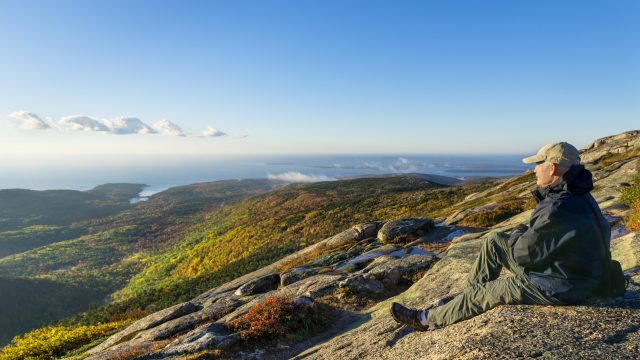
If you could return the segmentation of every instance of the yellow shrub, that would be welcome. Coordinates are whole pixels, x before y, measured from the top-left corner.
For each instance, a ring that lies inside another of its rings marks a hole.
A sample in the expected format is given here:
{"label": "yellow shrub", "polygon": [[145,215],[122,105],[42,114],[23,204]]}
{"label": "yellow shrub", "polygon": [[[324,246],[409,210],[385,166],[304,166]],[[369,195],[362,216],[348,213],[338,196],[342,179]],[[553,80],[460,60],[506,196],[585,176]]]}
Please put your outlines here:
{"label": "yellow shrub", "polygon": [[34,330],[23,335],[15,337],[8,345],[0,350],[0,360],[41,359],[49,359],[63,355],[67,352],[90,342],[101,336],[112,332],[124,326],[126,322],[111,322],[113,323],[100,324],[92,326],[80,326],[76,327],[56,326],[51,326]]}
{"label": "yellow shrub", "polygon": [[631,210],[630,214],[624,221],[626,228],[630,231],[640,231],[640,177],[635,178],[635,185],[623,189],[620,197],[623,202],[630,206]]}
{"label": "yellow shrub", "polygon": [[625,224],[626,228],[630,231],[640,231],[640,203],[639,203],[632,209],[630,214],[625,220]]}

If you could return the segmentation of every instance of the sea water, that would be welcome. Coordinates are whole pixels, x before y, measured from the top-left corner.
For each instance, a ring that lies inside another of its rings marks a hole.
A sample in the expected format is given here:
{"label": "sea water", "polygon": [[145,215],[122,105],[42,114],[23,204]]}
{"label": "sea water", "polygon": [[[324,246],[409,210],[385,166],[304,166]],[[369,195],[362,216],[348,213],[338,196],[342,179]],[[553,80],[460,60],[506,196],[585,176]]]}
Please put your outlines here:
{"label": "sea water", "polygon": [[435,174],[463,179],[475,177],[501,177],[517,175],[531,167],[521,163],[522,155],[305,155],[275,156],[192,156],[105,158],[95,157],[53,159],[0,159],[0,189],[13,188],[23,188],[39,190],[50,189],[88,190],[103,183],[139,183],[149,185],[140,196],[145,197],[174,186],[227,179],[268,178],[296,182],[327,181],[356,176],[413,173]]}

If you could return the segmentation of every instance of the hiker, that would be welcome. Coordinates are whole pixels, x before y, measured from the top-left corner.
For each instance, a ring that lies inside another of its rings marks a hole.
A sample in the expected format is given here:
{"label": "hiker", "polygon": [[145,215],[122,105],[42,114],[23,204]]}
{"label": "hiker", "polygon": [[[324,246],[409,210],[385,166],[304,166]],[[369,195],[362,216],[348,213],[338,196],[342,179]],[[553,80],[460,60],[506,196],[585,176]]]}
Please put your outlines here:
{"label": "hiker", "polygon": [[[480,314],[502,304],[528,304],[561,305],[578,303],[592,296],[604,274],[610,242],[610,227],[590,193],[593,188],[592,174],[580,164],[578,149],[565,142],[544,145],[535,155],[523,159],[523,163],[534,164],[538,188],[532,193],[537,203],[527,226],[520,223],[509,235],[502,232],[493,232],[486,235],[479,255],[469,275],[465,288],[461,293],[439,300],[428,310],[414,310],[393,302],[390,312],[395,320],[421,331],[439,328]],[[498,278],[503,266],[514,275],[504,278]]]}

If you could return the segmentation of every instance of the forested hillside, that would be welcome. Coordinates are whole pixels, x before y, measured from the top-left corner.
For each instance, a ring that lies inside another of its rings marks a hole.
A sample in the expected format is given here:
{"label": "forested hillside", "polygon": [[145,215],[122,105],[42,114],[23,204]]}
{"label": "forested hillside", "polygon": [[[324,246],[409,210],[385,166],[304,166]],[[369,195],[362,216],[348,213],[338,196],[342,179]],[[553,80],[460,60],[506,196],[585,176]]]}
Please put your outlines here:
{"label": "forested hillside", "polygon": [[[6,305],[0,307],[0,343],[7,341],[16,334],[87,309],[90,305],[98,306],[107,301],[110,294],[124,286],[131,276],[144,268],[141,259],[173,242],[180,240],[188,228],[202,222],[202,216],[213,208],[274,189],[285,184],[276,181],[262,180],[231,180],[177,187],[152,196],[147,201],[132,205],[128,201],[139,193],[141,186],[128,184],[110,184],[99,186],[87,192],[65,191],[1,190],[3,198],[11,201],[2,204],[3,214],[15,224],[24,223],[25,227],[0,233],[0,251],[12,255],[0,257],[0,286],[11,291],[2,291],[2,303]],[[18,208],[19,212],[11,213],[12,206]],[[21,223],[19,214],[26,217]],[[64,198],[69,193],[70,199]]]}
{"label": "forested hillside", "polygon": [[54,190],[38,191],[22,189],[10,189],[0,190],[0,258],[65,239],[70,239],[86,233],[86,229],[76,223],[86,220],[109,216],[130,208],[130,200],[139,194],[144,185],[138,184],[105,184],[88,191],[62,190]]}

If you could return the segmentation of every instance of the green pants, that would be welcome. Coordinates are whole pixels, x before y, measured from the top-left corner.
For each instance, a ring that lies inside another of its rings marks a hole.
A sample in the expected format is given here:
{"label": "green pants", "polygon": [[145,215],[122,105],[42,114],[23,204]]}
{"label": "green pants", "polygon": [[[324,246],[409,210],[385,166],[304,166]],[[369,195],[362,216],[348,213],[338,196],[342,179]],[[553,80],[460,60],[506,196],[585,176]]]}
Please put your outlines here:
{"label": "green pants", "polygon": [[[508,236],[501,232],[494,232],[487,235],[483,243],[481,251],[470,273],[464,290],[448,303],[442,306],[429,310],[427,320],[430,329],[438,328],[473,317],[489,310],[499,305],[510,304],[541,304],[545,305],[560,304],[557,300],[549,298],[542,294],[535,285],[531,283],[525,274],[524,269],[512,260],[509,254],[507,242]],[[497,279],[503,267],[507,268],[514,276]]]}

